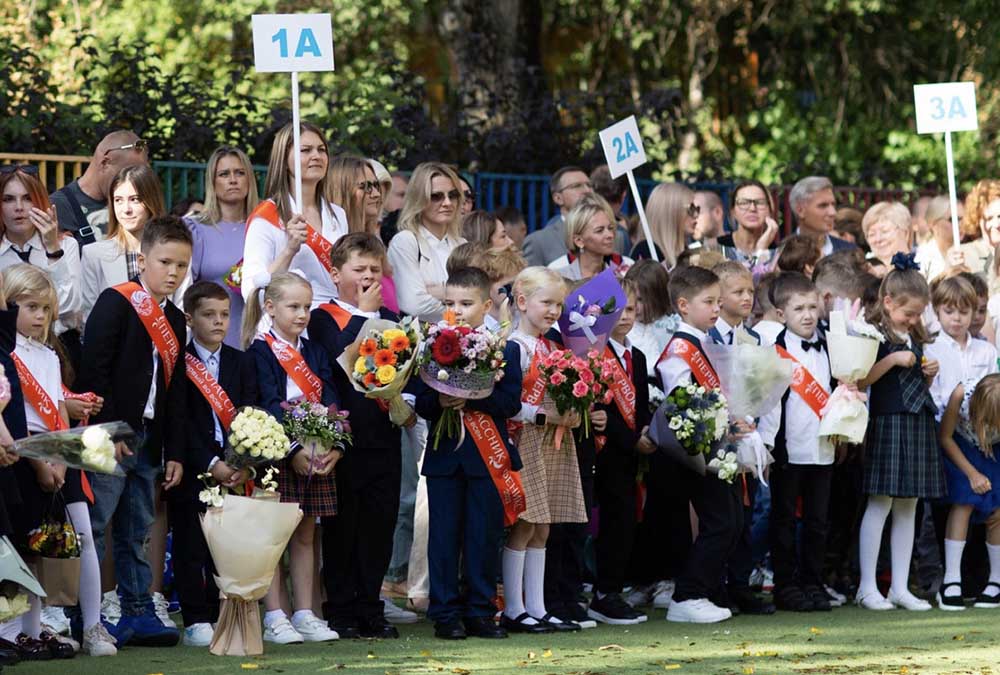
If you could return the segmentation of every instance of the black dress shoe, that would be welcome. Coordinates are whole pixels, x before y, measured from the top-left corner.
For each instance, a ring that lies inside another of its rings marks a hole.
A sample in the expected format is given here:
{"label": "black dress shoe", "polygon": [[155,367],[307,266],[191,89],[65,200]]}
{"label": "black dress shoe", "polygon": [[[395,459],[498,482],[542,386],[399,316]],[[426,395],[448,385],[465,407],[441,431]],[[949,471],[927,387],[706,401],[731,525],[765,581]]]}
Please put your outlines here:
{"label": "black dress shoe", "polygon": [[534,619],[526,611],[514,619],[512,619],[505,614],[501,615],[500,624],[506,631],[513,633],[527,633],[531,634],[550,633],[555,631],[555,628],[535,618],[535,623],[526,623],[526,619]]}
{"label": "black dress shoe", "polygon": [[9,641],[0,638],[0,666],[16,665],[20,660],[17,645]]}
{"label": "black dress shoe", "polygon": [[551,626],[555,632],[573,632],[581,630],[581,626],[576,623],[562,620],[551,613],[547,613],[540,621],[545,625]]}
{"label": "black dress shoe", "polygon": [[331,629],[338,633],[339,639],[356,639],[362,637],[359,625],[352,623],[348,623],[338,624],[331,620],[329,623]]}
{"label": "black dress shoe", "polygon": [[434,633],[436,638],[450,640],[459,640],[466,639],[467,635],[465,630],[462,624],[456,621],[435,623]]}
{"label": "black dress shoe", "polygon": [[798,586],[791,586],[776,587],[773,595],[775,604],[778,609],[784,611],[805,612],[809,612],[813,611],[813,603],[810,599]]}
{"label": "black dress shoe", "polygon": [[22,633],[17,636],[15,642],[19,657],[23,661],[34,661],[51,660],[53,657],[51,652],[45,644],[38,640],[33,639]]}
{"label": "black dress shoe", "polygon": [[73,648],[70,644],[63,642],[53,633],[46,631],[41,631],[39,640],[49,649],[54,659],[71,659],[75,657],[75,652]]}
{"label": "black dress shoe", "polygon": [[367,620],[363,619],[359,621],[359,628],[360,636],[364,638],[389,639],[395,639],[399,638],[398,630],[391,624],[386,621],[381,615]]}
{"label": "black dress shoe", "polygon": [[817,611],[828,612],[832,610],[829,598],[824,589],[818,586],[807,586],[803,588],[803,593],[811,602],[813,611]]}
{"label": "black dress shoe", "polygon": [[761,599],[747,588],[746,590],[737,591],[730,591],[729,595],[731,604],[735,604],[741,614],[750,615],[770,615],[775,613],[776,609],[773,603]]}
{"label": "black dress shoe", "polygon": [[506,629],[498,625],[495,621],[488,617],[472,617],[464,619],[465,628],[468,636],[489,639],[503,639],[508,637],[508,633]]}

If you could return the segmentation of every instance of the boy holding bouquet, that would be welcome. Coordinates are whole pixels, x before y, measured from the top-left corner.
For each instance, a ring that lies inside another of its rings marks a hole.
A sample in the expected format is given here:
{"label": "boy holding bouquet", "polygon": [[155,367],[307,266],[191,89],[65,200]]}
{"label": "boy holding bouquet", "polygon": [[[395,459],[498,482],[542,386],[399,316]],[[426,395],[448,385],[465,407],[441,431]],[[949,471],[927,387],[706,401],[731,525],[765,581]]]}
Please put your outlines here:
{"label": "boy holding bouquet", "polygon": [[[355,388],[343,368],[334,367],[333,381],[340,399],[351,415],[354,452],[349,453],[338,463],[335,475],[338,501],[338,515],[322,521],[323,580],[327,596],[323,609],[325,617],[341,638],[399,638],[397,630],[385,620],[379,593],[383,577],[389,566],[399,502],[401,474],[401,430],[391,422],[385,401],[366,397]],[[325,349],[331,362],[336,362],[346,348],[356,342],[367,319],[381,319],[397,322],[400,318],[382,305],[381,277],[385,248],[377,237],[364,233],[351,233],[339,239],[331,251],[332,278],[338,289],[339,298],[312,311],[308,330],[313,341]],[[395,368],[402,365],[391,350],[374,352],[375,362]],[[411,414],[405,426],[412,426],[417,419]]]}
{"label": "boy holding bouquet", "polygon": [[[415,381],[417,413],[434,427],[447,408],[462,413],[465,435],[442,436],[436,449],[429,443],[421,471],[427,479],[430,530],[428,548],[430,579],[430,602],[428,617],[435,622],[435,636],[444,639],[463,639],[468,635],[486,638],[503,638],[508,634],[493,621],[496,609],[492,602],[497,576],[498,551],[505,521],[505,508],[499,495],[503,487],[491,469],[498,453],[514,472],[521,468],[520,456],[507,437],[507,420],[519,412],[521,388],[520,356],[516,342],[507,342],[505,349],[502,375],[488,398],[468,400],[436,391],[421,381]],[[456,321],[473,329],[481,327],[492,304],[490,297],[491,283],[487,274],[478,268],[462,268],[450,275],[445,288],[444,307],[454,313]],[[460,596],[459,581],[461,575],[466,589],[465,597]],[[460,559],[464,569],[459,573]]]}
{"label": "boy holding bouquet", "polygon": [[[743,509],[741,487],[738,483],[728,483],[709,471],[703,476],[689,472],[690,498],[699,519],[699,532],[682,571],[678,576],[673,600],[668,610],[667,619],[676,622],[715,623],[732,617],[731,611],[712,602],[720,593],[727,560],[737,544],[743,527]],[[718,389],[721,385],[718,375],[702,348],[702,341],[712,340],[709,334],[718,320],[721,291],[718,277],[710,270],[693,266],[683,268],[672,276],[669,283],[670,295],[681,318],[678,329],[660,357],[657,369],[667,396],[676,388],[695,382],[707,389]],[[750,430],[743,422],[735,422],[742,431]]]}
{"label": "boy holding bouquet", "polygon": [[219,618],[219,594],[214,581],[215,571],[200,523],[200,515],[206,511],[198,496],[203,485],[198,476],[207,472],[221,487],[234,488],[246,481],[248,472],[228,466],[223,458],[229,426],[240,408],[255,404],[257,396],[256,374],[253,359],[243,352],[224,344],[230,321],[230,295],[224,288],[214,282],[198,281],[185,291],[183,301],[187,323],[193,337],[186,350],[187,452],[184,463],[184,475],[178,489],[168,493],[168,517],[173,530],[173,559],[175,578],[184,624],[183,644],[187,646],[207,647],[213,638],[213,625]]}

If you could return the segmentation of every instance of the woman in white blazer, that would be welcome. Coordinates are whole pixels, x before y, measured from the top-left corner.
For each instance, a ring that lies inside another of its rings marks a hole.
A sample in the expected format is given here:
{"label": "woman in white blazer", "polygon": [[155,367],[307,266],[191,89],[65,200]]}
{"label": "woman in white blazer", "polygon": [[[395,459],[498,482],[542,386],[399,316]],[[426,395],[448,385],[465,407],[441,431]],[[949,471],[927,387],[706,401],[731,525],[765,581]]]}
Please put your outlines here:
{"label": "woman in white blazer", "polygon": [[124,168],[115,176],[109,188],[109,215],[107,236],[104,240],[85,246],[82,252],[82,281],[83,315],[85,321],[101,293],[107,288],[126,282],[139,274],[138,257],[143,228],[149,220],[164,215],[166,211],[161,186],[153,170],[147,165],[136,165]]}

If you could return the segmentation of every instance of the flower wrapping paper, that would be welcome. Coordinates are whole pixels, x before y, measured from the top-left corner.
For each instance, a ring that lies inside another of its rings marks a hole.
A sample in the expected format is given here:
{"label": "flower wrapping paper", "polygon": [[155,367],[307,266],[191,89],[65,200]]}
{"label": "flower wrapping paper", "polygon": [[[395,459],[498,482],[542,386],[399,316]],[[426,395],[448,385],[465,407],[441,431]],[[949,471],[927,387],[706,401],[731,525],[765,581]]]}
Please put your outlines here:
{"label": "flower wrapping paper", "polygon": [[[602,354],[611,333],[627,303],[627,297],[616,277],[614,269],[609,268],[586,282],[567,296],[558,324],[562,337],[564,346],[579,356],[585,356],[589,351],[596,350]],[[602,310],[613,299],[614,303],[612,311],[606,313]]]}

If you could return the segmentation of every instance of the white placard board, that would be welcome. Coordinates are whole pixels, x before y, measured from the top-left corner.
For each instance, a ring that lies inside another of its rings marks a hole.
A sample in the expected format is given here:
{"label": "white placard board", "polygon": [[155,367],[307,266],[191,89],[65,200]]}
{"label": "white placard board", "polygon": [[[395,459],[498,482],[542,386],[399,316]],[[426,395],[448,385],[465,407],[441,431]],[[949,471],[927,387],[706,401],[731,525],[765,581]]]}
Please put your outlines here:
{"label": "white placard board", "polygon": [[310,72],[335,70],[331,15],[327,13],[316,14],[268,14],[252,16],[252,25],[255,65],[257,72]]}
{"label": "white placard board", "polygon": [[642,165],[647,161],[641,137],[639,133],[635,116],[633,115],[612,125],[601,131],[599,135],[612,177],[616,178]]}
{"label": "white placard board", "polygon": [[917,134],[959,131],[972,131],[978,128],[975,86],[974,82],[950,82],[943,83],[914,85],[914,98],[916,113]]}

